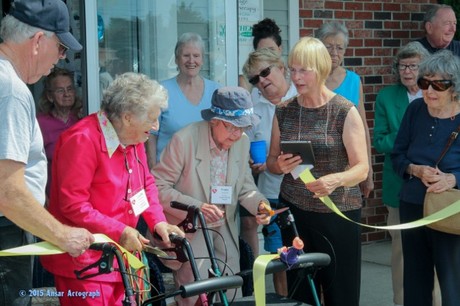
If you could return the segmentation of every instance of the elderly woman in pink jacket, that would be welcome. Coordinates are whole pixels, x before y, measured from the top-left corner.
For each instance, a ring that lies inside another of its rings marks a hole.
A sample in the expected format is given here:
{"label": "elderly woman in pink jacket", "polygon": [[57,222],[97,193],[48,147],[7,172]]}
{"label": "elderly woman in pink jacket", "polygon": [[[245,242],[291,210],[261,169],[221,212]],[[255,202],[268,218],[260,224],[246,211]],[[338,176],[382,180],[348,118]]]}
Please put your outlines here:
{"label": "elderly woman in pink jacket", "polygon": [[[169,232],[183,234],[177,227],[167,223],[163,210],[158,201],[158,194],[154,179],[148,169],[144,145],[150,130],[158,128],[157,120],[161,108],[167,107],[167,94],[165,89],[156,82],[141,74],[126,73],[119,76],[106,90],[101,105],[101,111],[88,116],[61,134],[56,146],[52,170],[53,176],[49,208],[50,212],[62,223],[72,226],[84,227],[93,233],[103,233],[130,251],[141,251],[149,241],[135,229],[140,216],[144,217],[150,232],[158,234],[167,244]],[[79,270],[97,261],[102,256],[100,251],[88,250],[75,259],[66,254],[41,257],[43,266],[54,274],[57,292],[62,294],[60,301],[61,305],[121,305],[124,293],[124,287],[119,273],[102,274],[92,278],[81,280],[76,279],[74,271]],[[98,267],[86,271],[88,274],[97,273]],[[85,294],[94,294],[94,298],[88,298]]]}

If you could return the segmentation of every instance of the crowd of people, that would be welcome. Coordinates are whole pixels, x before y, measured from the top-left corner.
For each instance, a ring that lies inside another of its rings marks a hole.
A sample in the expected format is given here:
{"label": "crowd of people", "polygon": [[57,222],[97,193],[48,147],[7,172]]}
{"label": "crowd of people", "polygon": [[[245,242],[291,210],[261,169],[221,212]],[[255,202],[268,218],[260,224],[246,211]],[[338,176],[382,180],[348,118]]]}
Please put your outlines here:
{"label": "crowd of people", "polygon": [[[141,252],[156,237],[160,237],[162,247],[171,246],[169,234],[174,233],[187,238],[193,249],[201,275],[205,276],[210,266],[202,227],[194,233],[185,233],[177,226],[188,213],[169,207],[172,201],[200,208],[211,233],[211,244],[221,269],[233,274],[240,271],[240,237],[247,241],[256,256],[259,252],[257,230],[263,225],[265,251],[275,253],[293,240],[293,228],[281,230],[266,209],[288,207],[296,222],[296,230],[304,242],[304,251],[327,253],[332,263],[317,273],[314,281],[323,306],[359,306],[361,277],[361,227],[338,216],[320,201],[328,195],[343,214],[355,222],[360,222],[363,201],[374,189],[371,146],[385,155],[383,174],[383,201],[388,210],[388,225],[410,222],[423,217],[423,202],[426,192],[439,193],[459,186],[458,146],[452,146],[441,161],[437,160],[450,135],[460,124],[460,41],[454,40],[457,19],[451,6],[434,4],[427,12],[423,21],[426,36],[400,47],[394,59],[395,84],[382,88],[376,98],[373,140],[367,124],[361,76],[343,66],[349,40],[348,28],[340,22],[325,22],[317,30],[314,37],[302,37],[289,52],[287,63],[282,58],[281,31],[274,20],[265,18],[253,26],[253,50],[248,56],[238,81],[239,87],[224,86],[201,76],[205,46],[202,38],[197,33],[184,33],[179,37],[174,52],[178,75],[160,83],[143,74],[130,72],[118,74],[102,93],[100,110],[83,118],[82,102],[71,71],[55,67],[69,49],[79,51],[83,48],[70,32],[68,10],[63,1],[15,0],[0,25],[0,76],[2,92],[0,101],[0,180],[0,248],[5,249],[32,243],[38,238],[52,243],[66,253],[39,258],[44,268],[52,274],[57,291],[103,292],[99,299],[106,305],[120,304],[124,297],[123,281],[117,272],[83,280],[77,279],[74,272],[96,261],[100,254],[89,248],[96,233],[103,233],[131,252]],[[456,305],[460,299],[456,285],[460,279],[460,237],[424,227],[392,232],[392,259],[393,299],[394,305],[419,306]],[[19,290],[32,287],[33,256],[0,258],[0,305],[30,305],[30,298],[19,295]],[[311,304],[315,302],[306,279],[295,285],[305,275],[296,271],[275,273],[273,280],[277,294]],[[316,180],[305,184],[294,173],[304,166],[301,157],[281,150],[283,141],[310,141],[315,157],[311,171]],[[194,281],[191,264],[167,261],[166,265],[172,269],[176,287]],[[250,153],[251,142],[264,141],[266,162],[255,162]],[[93,300],[63,295],[59,297],[61,305],[93,305]],[[37,105],[27,85],[37,83],[45,75],[43,92]],[[195,305],[198,298],[178,298],[177,305]],[[145,233],[138,228],[140,218],[146,223]]]}

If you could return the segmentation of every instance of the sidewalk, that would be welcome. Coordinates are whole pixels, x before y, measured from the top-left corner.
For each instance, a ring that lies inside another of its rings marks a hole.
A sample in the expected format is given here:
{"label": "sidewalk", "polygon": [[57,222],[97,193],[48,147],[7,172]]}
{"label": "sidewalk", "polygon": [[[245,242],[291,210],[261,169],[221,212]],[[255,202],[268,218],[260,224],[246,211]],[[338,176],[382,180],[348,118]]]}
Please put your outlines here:
{"label": "sidewalk", "polygon": [[393,306],[393,294],[391,276],[391,241],[386,241],[384,242],[378,242],[367,244],[362,246],[362,263],[361,286],[361,293],[360,306]]}

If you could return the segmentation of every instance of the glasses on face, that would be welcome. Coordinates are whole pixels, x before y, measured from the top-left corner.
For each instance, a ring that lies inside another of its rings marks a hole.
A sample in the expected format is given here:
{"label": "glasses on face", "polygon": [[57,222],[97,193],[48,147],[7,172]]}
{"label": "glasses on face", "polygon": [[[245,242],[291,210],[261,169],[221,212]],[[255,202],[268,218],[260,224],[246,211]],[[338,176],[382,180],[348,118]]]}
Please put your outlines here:
{"label": "glasses on face", "polygon": [[399,64],[398,63],[397,68],[399,71],[405,71],[408,67],[410,71],[413,71],[418,70],[419,66],[420,65],[415,64],[411,64],[407,65],[403,64]]}
{"label": "glasses on face", "polygon": [[417,82],[419,88],[423,90],[427,90],[428,89],[430,85],[435,90],[440,92],[445,91],[450,88],[453,84],[451,80],[432,80],[432,81],[422,78],[420,78]]}
{"label": "glasses on face", "polygon": [[69,48],[60,42],[58,42],[59,54],[62,57],[64,57]]}
{"label": "glasses on face", "polygon": [[66,53],[67,52],[69,48],[66,45],[62,44],[57,36],[53,35],[54,39],[57,43],[58,51],[60,57],[65,57]]}
{"label": "glasses on face", "polygon": [[75,88],[72,86],[70,86],[66,88],[58,88],[54,90],[52,90],[50,91],[58,95],[63,95],[67,93],[68,94],[73,94],[75,92]]}
{"label": "glasses on face", "polygon": [[273,65],[271,65],[266,68],[262,70],[261,70],[259,74],[251,77],[248,81],[254,86],[259,83],[260,79],[260,77],[264,77],[264,78],[270,75],[271,71],[271,67],[272,69]]}
{"label": "glasses on face", "polygon": [[224,127],[229,134],[234,135],[239,135],[243,133],[244,132],[244,128],[240,127],[237,127],[231,124],[224,121],[221,121]]}
{"label": "glasses on face", "polygon": [[337,53],[341,53],[345,52],[345,47],[341,45],[326,45],[326,48],[329,53],[331,53],[335,50]]}

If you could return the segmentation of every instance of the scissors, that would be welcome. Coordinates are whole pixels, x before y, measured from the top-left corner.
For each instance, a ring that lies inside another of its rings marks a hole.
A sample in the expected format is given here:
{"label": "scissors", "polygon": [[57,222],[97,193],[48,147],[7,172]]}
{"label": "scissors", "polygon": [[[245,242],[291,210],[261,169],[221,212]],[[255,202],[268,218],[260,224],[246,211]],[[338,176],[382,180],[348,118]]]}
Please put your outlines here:
{"label": "scissors", "polygon": [[267,212],[259,213],[260,214],[269,215],[271,217],[275,215],[279,214],[289,209],[289,207],[286,207],[274,210],[270,208],[266,208],[268,207],[265,208],[269,210]]}
{"label": "scissors", "polygon": [[165,252],[157,247],[155,247],[148,245],[144,245],[143,248],[144,251],[158,256],[159,258],[170,259],[176,259],[176,257],[172,256],[170,256]]}

